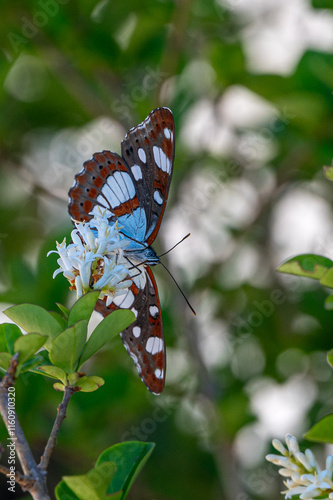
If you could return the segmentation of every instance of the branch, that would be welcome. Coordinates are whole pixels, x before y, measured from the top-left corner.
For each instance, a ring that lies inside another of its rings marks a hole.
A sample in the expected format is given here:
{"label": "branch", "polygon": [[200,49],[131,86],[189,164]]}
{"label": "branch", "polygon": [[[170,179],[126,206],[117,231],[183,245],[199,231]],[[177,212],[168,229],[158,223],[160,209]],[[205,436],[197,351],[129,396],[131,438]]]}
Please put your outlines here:
{"label": "branch", "polygon": [[[21,485],[23,491],[28,491],[33,487],[35,480],[31,477],[29,477],[24,475],[18,471],[15,471],[15,481],[19,484]],[[10,469],[0,464],[0,473],[4,474],[5,476],[9,476],[11,472]]]}
{"label": "branch", "polygon": [[[15,447],[21,463],[24,474],[29,476],[33,475],[31,470],[36,469],[36,463],[17,417],[16,411],[14,415],[15,427],[15,436],[16,440]],[[16,353],[11,360],[9,368],[0,385],[0,412],[10,436],[12,436],[12,428],[9,432],[8,415],[8,388],[14,385],[15,377],[15,373],[18,363],[18,353]]]}
{"label": "branch", "polygon": [[9,367],[1,382],[1,387],[7,390],[10,387],[14,385],[16,379],[15,375],[18,364],[19,354],[19,352],[18,352],[11,358]]}
{"label": "branch", "polygon": [[41,472],[45,472],[47,469],[51,455],[55,446],[57,437],[61,426],[63,422],[66,417],[66,413],[68,404],[75,391],[73,387],[66,386],[65,389],[63,399],[61,403],[58,407],[58,412],[49,438],[39,464],[38,467]]}
{"label": "branch", "polygon": [[[45,474],[39,470],[23,431],[19,422],[15,409],[15,402],[9,409],[8,402],[8,389],[14,386],[16,369],[18,364],[18,353],[16,353],[11,360],[7,371],[0,384],[0,412],[9,434],[12,445],[15,449],[20,461],[24,475],[25,486],[35,500],[50,500],[46,485]],[[22,479],[22,475],[15,471],[15,477]],[[15,393],[11,391],[12,397],[15,401]],[[11,418],[9,424],[9,413]]]}

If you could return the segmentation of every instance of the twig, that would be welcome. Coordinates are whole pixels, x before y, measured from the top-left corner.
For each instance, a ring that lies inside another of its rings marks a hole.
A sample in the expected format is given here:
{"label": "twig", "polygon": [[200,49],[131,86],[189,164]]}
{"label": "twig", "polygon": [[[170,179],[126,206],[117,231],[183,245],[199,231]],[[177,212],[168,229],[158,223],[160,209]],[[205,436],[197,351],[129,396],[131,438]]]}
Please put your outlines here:
{"label": "twig", "polygon": [[6,390],[10,387],[14,385],[16,379],[15,375],[18,364],[19,354],[19,352],[18,352],[11,358],[9,367],[7,371],[2,380],[1,385]]}
{"label": "twig", "polygon": [[[15,422],[14,428],[9,426],[8,417],[8,388],[14,385],[15,379],[15,374],[18,363],[18,353],[16,353],[10,361],[10,365],[0,384],[0,412],[9,434],[15,442],[15,450],[19,458],[25,478],[25,486],[35,500],[51,500],[46,487],[45,473],[39,470],[23,431],[20,424],[15,411],[11,407],[11,414]],[[18,477],[16,470],[15,472],[16,477]],[[22,478],[21,473],[19,478]]]}
{"label": "twig", "polygon": [[[29,477],[24,475],[18,471],[15,471],[15,481],[19,484],[21,485],[23,491],[25,491],[29,490],[33,487],[35,480],[31,477]],[[9,476],[10,472],[11,472],[10,469],[0,464],[0,473],[4,474],[5,476]]]}
{"label": "twig", "polygon": [[[15,427],[16,447],[16,451],[19,457],[24,474],[30,476],[33,469],[36,468],[36,463],[15,412]],[[15,378],[15,372],[18,362],[18,353],[11,359],[9,368],[0,385],[0,412],[8,431],[8,388],[14,384]]]}
{"label": "twig", "polygon": [[51,455],[53,451],[60,428],[66,416],[67,407],[70,400],[75,391],[74,387],[70,387],[66,386],[65,389],[63,399],[61,403],[58,407],[58,412],[49,438],[39,464],[38,466],[40,471],[42,472],[46,471],[48,466]]}

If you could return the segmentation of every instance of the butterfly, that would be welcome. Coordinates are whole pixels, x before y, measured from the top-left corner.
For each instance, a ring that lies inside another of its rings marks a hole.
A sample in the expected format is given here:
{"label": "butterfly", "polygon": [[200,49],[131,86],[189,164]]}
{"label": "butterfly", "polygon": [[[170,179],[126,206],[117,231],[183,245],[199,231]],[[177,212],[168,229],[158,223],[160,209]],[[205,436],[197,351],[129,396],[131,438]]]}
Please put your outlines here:
{"label": "butterfly", "polygon": [[121,333],[122,342],[135,363],[142,380],[150,391],[159,395],[164,388],[166,367],[165,344],[160,303],[155,279],[150,267],[159,263],[159,258],[151,246],[157,236],[165,209],[169,191],[174,163],[175,135],[173,113],[166,107],[154,109],[143,122],[129,130],[121,144],[121,155],[105,150],[95,154],[83,164],[83,168],[75,177],[75,182],[69,193],[69,213],[75,221],[89,221],[98,207],[107,211],[109,223],[113,224],[118,220],[123,236],[128,239],[128,245],[124,251],[129,261],[139,265],[144,278],[131,285],[126,294],[114,298],[111,304],[106,305],[106,298],[98,300],[95,309],[105,317],[114,310],[123,308],[132,309],[137,319]]}

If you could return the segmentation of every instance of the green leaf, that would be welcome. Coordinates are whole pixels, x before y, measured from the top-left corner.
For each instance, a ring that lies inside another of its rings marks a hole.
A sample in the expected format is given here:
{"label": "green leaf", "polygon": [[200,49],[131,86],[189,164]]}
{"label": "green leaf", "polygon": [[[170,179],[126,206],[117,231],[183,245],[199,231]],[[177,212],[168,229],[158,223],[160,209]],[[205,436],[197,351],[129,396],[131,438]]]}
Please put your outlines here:
{"label": "green leaf", "polygon": [[41,361],[42,359],[38,352],[33,358],[31,358],[23,364],[20,370],[20,373],[24,373],[28,371],[33,371],[36,367],[41,365]]}
{"label": "green leaf", "polygon": [[325,272],[320,280],[320,283],[325,286],[331,288],[333,288],[333,268],[330,268]]}
{"label": "green leaf", "polygon": [[324,305],[326,310],[333,310],[333,295],[329,295],[325,300],[325,301]]}
{"label": "green leaf", "polygon": [[65,385],[61,383],[57,382],[58,383],[54,383],[53,386],[55,390],[64,392],[65,388]]}
{"label": "green leaf", "polygon": [[80,367],[83,363],[97,352],[101,348],[118,334],[122,332],[126,328],[135,320],[135,316],[133,312],[128,310],[117,310],[107,316],[100,322],[92,333],[87,342],[79,362]]}
{"label": "green leaf", "polygon": [[63,481],[75,495],[73,498],[77,498],[81,500],[103,500],[107,498],[106,491],[111,479],[114,476],[116,469],[115,463],[105,461],[104,463],[97,465],[86,474],[78,476],[64,476]]}
{"label": "green leaf", "polygon": [[67,319],[65,318],[60,314],[56,312],[50,311],[50,314],[54,317],[61,327],[62,330],[66,328],[67,326]]}
{"label": "green leaf", "polygon": [[86,377],[86,375],[81,373],[82,372],[75,372],[73,373],[69,373],[67,377],[68,385],[75,386],[79,379],[83,377]]}
{"label": "green leaf", "polygon": [[45,375],[38,369],[42,366],[53,366],[49,358],[49,354],[47,350],[43,349],[37,353],[35,357],[36,361],[38,361],[38,362],[35,367],[33,367],[29,370],[33,373],[36,373],[40,375]]}
{"label": "green leaf", "polygon": [[88,323],[96,303],[100,294],[99,290],[94,292],[90,292],[84,295],[79,299],[75,303],[69,313],[68,322],[69,327],[81,320],[86,320]]}
{"label": "green leaf", "polygon": [[318,442],[329,443],[333,443],[333,414],[331,414],[326,416],[314,425],[304,436],[307,439],[311,441]]}
{"label": "green leaf", "polygon": [[59,500],[80,500],[79,497],[74,494],[64,481],[62,481],[56,486],[55,491],[56,499]]}
{"label": "green leaf", "polygon": [[333,165],[329,166],[325,166],[323,167],[324,169],[324,173],[327,179],[332,181],[333,179]]}
{"label": "green leaf", "polygon": [[47,339],[47,336],[43,336],[37,333],[30,333],[25,335],[21,335],[15,342],[14,347],[15,352],[19,352],[19,365],[21,365],[29,359],[43,346]]}
{"label": "green leaf", "polygon": [[56,303],[57,306],[60,310],[65,318],[68,319],[69,313],[70,312],[68,308],[67,308],[61,304],[60,303]]}
{"label": "green leaf", "polygon": [[96,376],[84,376],[79,379],[75,385],[80,388],[80,391],[85,392],[92,392],[96,390],[103,385],[104,385],[105,381],[100,377]]}
{"label": "green leaf", "polygon": [[43,366],[39,366],[37,370],[46,376],[56,379],[60,380],[65,386],[67,383],[67,376],[66,372],[62,369],[56,366],[50,365],[47,365]]}
{"label": "green leaf", "polygon": [[107,492],[110,495],[122,491],[121,500],[125,499],[133,482],[152,453],[155,444],[150,442],[146,443],[137,441],[129,441],[117,444],[105,450],[99,457],[96,464],[112,461],[117,467],[117,472],[109,485]]}
{"label": "green leaf", "polygon": [[23,334],[17,325],[9,323],[0,324],[0,352],[7,352],[14,356],[14,344],[17,339]]}
{"label": "green leaf", "polygon": [[87,333],[87,320],[81,320],[71,327],[62,332],[53,340],[50,351],[49,356],[52,363],[69,373],[75,372],[77,367],[78,362],[86,341]]}
{"label": "green leaf", "polygon": [[282,273],[285,273],[320,280],[329,268],[333,267],[333,261],[325,257],[312,254],[304,254],[292,258],[282,264],[277,270]]}
{"label": "green leaf", "polygon": [[45,346],[49,349],[53,338],[57,336],[62,330],[62,329],[57,320],[47,311],[43,308],[39,306],[31,304],[21,304],[19,305],[13,306],[4,311],[7,316],[21,327],[28,333],[39,333],[42,335],[46,335],[50,337]]}
{"label": "green leaf", "polygon": [[333,349],[331,349],[331,350],[327,352],[327,359],[328,363],[332,366],[330,367],[333,367]]}
{"label": "green leaf", "polygon": [[10,353],[6,352],[0,352],[0,368],[2,368],[5,372],[8,370],[11,358],[12,358],[12,355]]}

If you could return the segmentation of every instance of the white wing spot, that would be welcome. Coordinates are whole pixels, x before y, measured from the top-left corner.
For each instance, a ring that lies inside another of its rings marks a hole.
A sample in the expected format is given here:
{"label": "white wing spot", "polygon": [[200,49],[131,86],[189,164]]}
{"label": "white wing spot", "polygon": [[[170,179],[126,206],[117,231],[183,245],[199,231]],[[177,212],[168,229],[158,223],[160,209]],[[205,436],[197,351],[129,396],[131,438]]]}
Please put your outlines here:
{"label": "white wing spot", "polygon": [[164,370],[160,370],[162,369],[156,368],[154,373],[155,373],[156,378],[161,379],[163,379],[164,374]]}
{"label": "white wing spot", "polygon": [[167,156],[161,148],[154,145],[153,148],[154,159],[156,163],[156,164],[161,170],[166,172],[169,173],[171,172],[171,163],[168,158]]}
{"label": "white wing spot", "polygon": [[154,195],[154,199],[160,206],[163,202],[163,198],[161,196],[159,191],[157,190],[155,190]]}
{"label": "white wing spot", "polygon": [[129,291],[125,294],[120,295],[114,298],[113,301],[113,302],[115,305],[125,309],[130,307],[133,303],[135,298],[133,293],[131,290],[127,290]]}
{"label": "white wing spot", "polygon": [[98,201],[105,206],[109,206],[109,205],[113,208],[117,207],[121,202],[118,197],[119,196],[112,191],[108,184],[105,184],[101,190],[104,197],[104,199],[102,196],[98,196],[97,201]]}
{"label": "white wing spot", "polygon": [[154,305],[152,306],[150,306],[149,311],[150,311],[150,315],[153,317],[157,316],[157,315],[159,311],[158,307]]}
{"label": "white wing spot", "polygon": [[133,175],[136,181],[137,180],[142,179],[142,172],[141,167],[135,164],[131,168]]}
{"label": "white wing spot", "polygon": [[107,178],[107,182],[102,189],[103,194],[108,200],[112,208],[114,208],[118,206],[122,203],[130,200],[135,197],[135,188],[131,178],[128,173],[116,171],[113,175],[111,175]]}
{"label": "white wing spot", "polygon": [[[108,206],[107,202],[103,196],[99,195],[96,200],[98,203],[107,208]],[[102,187],[102,193],[103,191],[104,187],[103,189]]]}
{"label": "white wing spot", "polygon": [[159,353],[163,348],[163,341],[161,338],[154,336],[156,337],[149,337],[146,344],[146,351],[149,353],[154,355],[155,354]]}
{"label": "white wing spot", "polygon": [[141,332],[141,328],[139,326],[135,326],[133,329],[133,333],[134,337],[138,338],[140,336]]}
{"label": "white wing spot", "polygon": [[139,148],[138,151],[138,155],[140,160],[144,163],[146,163],[146,154],[144,150],[142,149],[144,148]]}
{"label": "white wing spot", "polygon": [[170,129],[166,128],[164,130],[164,134],[167,139],[170,139],[172,135],[172,133]]}
{"label": "white wing spot", "polygon": [[133,308],[131,310],[137,319],[138,313],[137,309]]}

